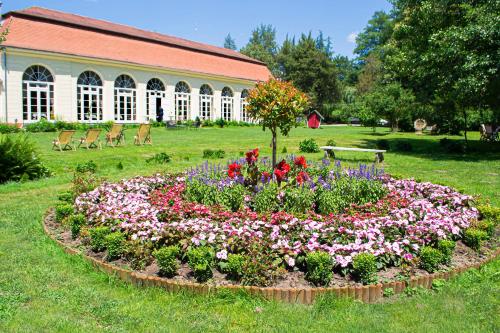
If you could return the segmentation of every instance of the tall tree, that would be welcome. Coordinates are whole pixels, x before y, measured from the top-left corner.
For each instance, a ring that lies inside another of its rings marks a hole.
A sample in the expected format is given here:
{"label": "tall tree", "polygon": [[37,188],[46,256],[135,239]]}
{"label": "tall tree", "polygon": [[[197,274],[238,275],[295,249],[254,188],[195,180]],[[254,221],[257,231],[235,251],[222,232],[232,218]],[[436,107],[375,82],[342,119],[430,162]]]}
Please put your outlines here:
{"label": "tall tree", "polygon": [[375,88],[381,81],[383,77],[383,66],[382,62],[377,54],[369,54],[365,59],[364,64],[358,76],[357,91],[362,95],[369,92]]}
{"label": "tall tree", "polygon": [[276,57],[278,50],[278,46],[276,40],[276,32],[275,28],[271,25],[266,25],[262,24],[253,31],[251,37],[247,45],[240,50],[240,52],[248,56],[264,62],[275,75],[277,71]]}
{"label": "tall tree", "polygon": [[433,105],[436,110],[448,119],[453,119],[457,113],[461,115],[467,124],[467,110],[473,108],[477,110],[483,107],[489,107],[497,111],[497,122],[500,105],[500,23],[500,0],[476,0],[472,1],[454,0],[441,1],[425,0],[393,0],[397,18],[392,38],[387,51],[386,69],[397,79],[413,90],[419,102]]}
{"label": "tall tree", "polygon": [[321,110],[325,103],[336,103],[340,98],[340,86],[338,82],[336,67],[332,60],[327,54],[324,49],[319,49],[317,42],[310,34],[307,35],[303,34],[295,46],[288,38],[285,42],[277,58],[279,62],[280,74],[283,79],[292,81],[298,88],[307,93],[311,100],[313,107]]}
{"label": "tall tree", "polygon": [[230,33],[227,33],[229,34],[225,37],[224,44],[224,48],[230,49],[232,50],[236,50],[237,48],[235,41],[232,37]]}
{"label": "tall tree", "polygon": [[376,11],[362,32],[357,35],[356,40],[356,46],[354,53],[358,55],[359,60],[362,62],[374,51],[379,52],[389,39],[393,30],[393,21],[390,15],[382,11]]}
{"label": "tall tree", "polygon": [[345,56],[337,55],[332,58],[334,64],[337,68],[338,78],[344,85],[354,85],[357,81],[358,71],[358,67],[354,61]]}

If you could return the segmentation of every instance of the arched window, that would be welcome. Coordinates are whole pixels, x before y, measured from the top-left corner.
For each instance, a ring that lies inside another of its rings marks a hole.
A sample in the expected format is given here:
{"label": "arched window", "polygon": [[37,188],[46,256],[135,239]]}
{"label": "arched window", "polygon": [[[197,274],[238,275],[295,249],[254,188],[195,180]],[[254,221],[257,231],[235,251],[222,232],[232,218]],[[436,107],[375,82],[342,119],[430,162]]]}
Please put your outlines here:
{"label": "arched window", "polygon": [[77,121],[94,122],[101,121],[103,120],[102,107],[103,94],[102,81],[97,73],[90,71],[86,71],[81,73],[77,81]]}
{"label": "arched window", "polygon": [[22,81],[23,99],[23,120],[28,122],[33,121],[38,121],[43,118],[50,120],[54,120],[54,78],[48,69],[42,66],[36,65],[30,67],[24,72]]}
{"label": "arched window", "polygon": [[227,121],[231,121],[233,118],[233,93],[231,89],[227,87],[224,87],[222,91],[221,105],[222,113],[222,118]]}
{"label": "arched window", "polygon": [[246,106],[248,105],[247,99],[248,95],[248,91],[249,90],[245,89],[241,92],[240,103],[240,117],[241,121],[246,122],[250,122],[251,120],[246,110]]}
{"label": "arched window", "polygon": [[146,91],[146,116],[148,119],[155,119],[156,114],[159,109],[162,105],[162,102],[165,98],[165,87],[162,81],[156,78],[152,78],[147,82]]}
{"label": "arched window", "polygon": [[134,80],[128,75],[122,74],[116,78],[114,86],[115,86],[114,92],[115,108],[115,115],[114,117],[115,121],[126,122],[136,122],[136,85]]}
{"label": "arched window", "polygon": [[175,100],[176,120],[184,121],[189,119],[190,113],[191,103],[191,90],[187,83],[181,81],[176,84],[175,89]]}
{"label": "arched window", "polygon": [[199,97],[200,101],[199,102],[200,108],[199,112],[200,116],[200,119],[211,119],[212,117],[213,96],[213,92],[212,88],[208,85],[207,84],[203,84],[200,88]]}

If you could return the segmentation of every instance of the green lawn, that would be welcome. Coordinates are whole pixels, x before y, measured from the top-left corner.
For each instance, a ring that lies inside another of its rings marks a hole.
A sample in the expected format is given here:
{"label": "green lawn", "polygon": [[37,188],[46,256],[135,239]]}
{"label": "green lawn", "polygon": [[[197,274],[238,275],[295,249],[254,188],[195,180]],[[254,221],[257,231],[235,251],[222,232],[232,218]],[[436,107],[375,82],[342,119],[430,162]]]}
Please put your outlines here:
{"label": "green lawn", "polygon": [[[126,130],[128,143],[125,147],[63,153],[49,150],[54,133],[34,134],[43,159],[55,175],[51,178],[22,184],[12,183],[0,186],[0,332],[13,332],[168,331],[195,332],[224,331],[256,331],[423,332],[500,332],[500,259],[479,270],[467,273],[449,283],[440,292],[424,292],[412,297],[401,297],[379,304],[367,305],[347,300],[324,299],[312,306],[292,305],[269,302],[243,295],[220,294],[203,297],[186,294],[171,294],[159,289],[133,287],[94,269],[81,258],[66,254],[43,234],[41,220],[47,208],[55,204],[58,192],[68,188],[75,164],[90,159],[97,163],[100,174],[111,180],[161,171],[178,171],[202,161],[202,151],[207,148],[224,149],[229,159],[250,148],[260,147],[263,155],[269,154],[270,134],[257,128],[236,128],[168,131],[156,127],[153,131],[154,146],[136,147],[130,144],[135,129]],[[500,147],[479,144],[477,132],[471,135],[476,152],[465,156],[444,154],[439,147],[439,137],[387,133],[387,129],[378,129],[374,136],[370,129],[346,127],[326,127],[320,130],[294,129],[289,138],[279,138],[279,152],[285,145],[289,153],[297,152],[298,142],[312,136],[321,145],[333,137],[339,146],[370,147],[379,139],[385,139],[393,143],[398,140],[410,141],[414,151],[405,153],[387,153],[384,168],[388,172],[453,186],[471,194],[478,194],[500,206]],[[373,154],[341,152],[337,157],[348,163],[372,163]],[[166,152],[172,156],[172,162],[165,166],[145,163],[145,159],[157,152]],[[308,154],[308,158],[319,160],[323,154]],[[123,171],[116,168],[120,161],[124,167]]]}

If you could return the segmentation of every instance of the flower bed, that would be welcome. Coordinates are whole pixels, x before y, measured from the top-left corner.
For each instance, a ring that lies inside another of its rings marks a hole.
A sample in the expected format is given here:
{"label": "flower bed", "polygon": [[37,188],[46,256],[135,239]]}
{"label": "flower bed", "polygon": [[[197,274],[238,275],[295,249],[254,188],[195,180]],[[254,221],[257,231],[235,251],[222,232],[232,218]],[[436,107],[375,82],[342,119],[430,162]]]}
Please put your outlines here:
{"label": "flower bed", "polygon": [[328,162],[310,163],[302,157],[290,157],[280,162],[273,171],[267,159],[258,161],[258,150],[252,150],[244,159],[233,161],[224,166],[205,164],[176,176],[137,177],[117,183],[104,183],[92,191],[78,196],[75,202],[75,212],[83,215],[85,221],[74,234],[92,245],[102,229],[104,244],[120,244],[120,250],[114,253],[143,269],[155,265],[155,270],[166,272],[173,277],[179,272],[187,278],[203,282],[209,279],[229,280],[248,285],[274,285],[300,277],[305,284],[324,285],[349,281],[369,283],[382,278],[380,273],[396,267],[399,274],[423,267],[430,272],[450,265],[454,245],[480,217],[478,210],[471,205],[473,199],[444,186],[407,180],[397,180],[372,167],[361,166],[356,169],[344,168],[337,162],[330,166]]}

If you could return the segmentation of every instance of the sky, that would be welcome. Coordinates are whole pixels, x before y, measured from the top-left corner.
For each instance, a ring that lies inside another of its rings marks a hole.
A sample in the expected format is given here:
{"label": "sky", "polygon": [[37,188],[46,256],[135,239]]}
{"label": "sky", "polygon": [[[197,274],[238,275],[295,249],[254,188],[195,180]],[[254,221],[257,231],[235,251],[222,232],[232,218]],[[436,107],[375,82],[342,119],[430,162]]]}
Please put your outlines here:
{"label": "sky", "polygon": [[298,36],[302,33],[312,32],[315,37],[321,30],[325,37],[330,36],[333,41],[333,49],[335,53],[353,57],[356,34],[362,31],[375,11],[381,10],[389,11],[392,5],[386,0],[253,0],[249,1],[227,0],[136,0],[3,0],[2,13],[32,6],[39,6],[105,20],[213,45],[222,46],[226,35],[230,33],[235,40],[238,50],[248,42],[252,30],[260,24],[272,24],[276,29],[279,45],[287,36]]}

